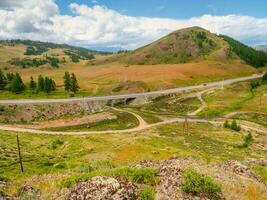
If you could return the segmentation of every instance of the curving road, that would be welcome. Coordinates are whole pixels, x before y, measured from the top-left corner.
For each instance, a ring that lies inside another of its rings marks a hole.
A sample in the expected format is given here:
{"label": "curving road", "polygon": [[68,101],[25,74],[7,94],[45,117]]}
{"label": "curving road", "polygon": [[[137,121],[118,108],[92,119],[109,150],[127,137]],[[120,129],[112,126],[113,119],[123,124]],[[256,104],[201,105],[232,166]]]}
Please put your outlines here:
{"label": "curving road", "polygon": [[100,96],[92,97],[77,98],[57,99],[50,99],[34,100],[30,99],[12,100],[0,100],[0,105],[17,104],[24,104],[55,103],[65,103],[81,101],[94,101],[109,100],[124,99],[141,97],[145,97],[159,95],[170,94],[179,92],[183,91],[187,91],[206,88],[215,87],[232,84],[238,82],[250,80],[260,78],[264,75],[262,74],[256,74],[247,77],[243,77],[237,78],[224,80],[215,82],[205,83],[199,85],[180,87],[177,88],[158,91],[149,92],[145,93],[137,93],[121,95]]}

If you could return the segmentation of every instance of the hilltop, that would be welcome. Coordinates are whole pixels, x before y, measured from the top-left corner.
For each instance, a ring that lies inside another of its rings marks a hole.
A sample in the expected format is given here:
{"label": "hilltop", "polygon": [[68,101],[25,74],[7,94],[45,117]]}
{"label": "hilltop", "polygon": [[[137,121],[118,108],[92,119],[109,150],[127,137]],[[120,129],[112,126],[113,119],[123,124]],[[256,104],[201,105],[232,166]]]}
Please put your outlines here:
{"label": "hilltop", "polygon": [[267,63],[267,56],[258,51],[239,42],[227,36],[217,35],[199,27],[192,27],[183,29],[173,32],[162,38],[152,43],[133,51],[120,54],[108,59],[107,61],[116,61],[129,64],[144,65],[170,64],[189,63],[207,61],[224,63],[228,63],[236,61],[238,62],[245,63],[254,67],[264,67]]}
{"label": "hilltop", "polygon": [[67,71],[76,74],[80,86],[80,90],[77,96],[82,96],[120,94],[151,91],[172,88],[179,86],[191,85],[243,76],[248,76],[258,71],[256,68],[266,65],[267,61],[267,57],[263,52],[257,51],[233,39],[226,36],[219,36],[199,27],[193,27],[176,31],[150,44],[132,51],[123,51],[111,54],[63,44],[57,44],[23,40],[4,41],[0,42],[0,68],[4,73],[15,72],[19,72],[24,82],[28,85],[31,77],[36,81],[41,73],[54,80],[57,86],[56,91],[52,92],[49,96],[40,94],[23,93],[18,95],[12,95],[7,92],[2,92],[0,98],[66,98],[69,94],[64,91],[63,75]]}

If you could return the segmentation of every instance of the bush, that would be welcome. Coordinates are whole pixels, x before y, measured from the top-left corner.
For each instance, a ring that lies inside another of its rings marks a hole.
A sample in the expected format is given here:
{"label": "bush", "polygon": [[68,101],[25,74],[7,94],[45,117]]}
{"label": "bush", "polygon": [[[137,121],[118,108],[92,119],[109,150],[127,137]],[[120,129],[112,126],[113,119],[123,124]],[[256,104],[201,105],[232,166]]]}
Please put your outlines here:
{"label": "bush", "polygon": [[231,129],[235,131],[240,131],[241,129],[240,125],[237,124],[236,120],[233,120],[231,125]]}
{"label": "bush", "polygon": [[139,198],[142,200],[154,200],[155,198],[155,189],[153,187],[149,186],[144,186],[146,187],[141,188],[138,193],[139,193]]}
{"label": "bush", "polygon": [[212,179],[212,177],[205,175],[203,175],[192,169],[187,169],[187,170],[183,172],[182,177],[183,181],[182,182],[181,188],[183,192],[187,193],[191,193],[195,195],[198,194],[203,194],[207,196],[208,198],[213,199],[218,199],[219,194],[221,191],[221,186]]}
{"label": "bush", "polygon": [[250,133],[244,137],[243,140],[244,144],[243,142],[243,147],[246,148],[252,143],[253,139],[253,137],[251,133]]}
{"label": "bush", "polygon": [[57,139],[53,141],[51,145],[51,148],[54,149],[55,149],[60,145],[64,144],[64,141],[60,140],[61,139]]}

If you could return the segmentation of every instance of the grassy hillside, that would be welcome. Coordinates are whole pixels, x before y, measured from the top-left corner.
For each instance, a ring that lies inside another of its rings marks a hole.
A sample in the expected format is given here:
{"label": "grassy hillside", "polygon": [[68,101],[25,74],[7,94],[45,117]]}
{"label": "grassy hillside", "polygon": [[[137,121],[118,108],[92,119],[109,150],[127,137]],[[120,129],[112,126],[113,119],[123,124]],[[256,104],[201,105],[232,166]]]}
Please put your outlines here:
{"label": "grassy hillside", "polygon": [[58,89],[48,95],[40,93],[38,95],[27,92],[18,95],[14,95],[7,92],[0,92],[0,98],[56,98],[69,97],[68,93],[64,91],[63,82],[63,76],[66,71],[76,74],[81,89],[77,95],[78,96],[117,94],[149,91],[165,89],[185,85],[190,85],[242,76],[251,75],[257,71],[255,68],[247,64],[237,56],[228,43],[218,36],[198,27],[194,27],[176,31],[153,43],[134,51],[126,52],[121,52],[117,54],[108,54],[104,52],[98,52],[70,46],[69,45],[16,40],[14,41],[4,41],[0,42],[0,68],[4,73],[13,72],[19,72],[27,85],[31,76],[36,80],[41,73],[54,79]]}
{"label": "grassy hillside", "polygon": [[[138,49],[134,51],[125,53],[124,55],[120,54],[114,57],[113,56],[113,60],[118,60],[125,63],[132,64],[137,64],[141,65],[148,64],[171,64],[184,63],[207,60],[216,60],[222,62],[227,62],[229,58],[228,53],[229,49],[229,45],[223,40],[216,35],[211,33],[208,31],[199,27],[193,27],[191,28],[181,29],[170,34],[148,45]],[[236,56],[230,59],[238,59]]]}
{"label": "grassy hillside", "polygon": [[43,42],[26,40],[5,40],[0,42],[1,64],[7,68],[11,65],[23,68],[34,67],[47,66],[58,67],[61,65],[71,62],[77,63],[81,60],[89,60],[94,59],[95,54],[106,54],[105,52],[101,52],[95,51],[80,47],[76,47],[65,44],[56,44],[47,42]]}

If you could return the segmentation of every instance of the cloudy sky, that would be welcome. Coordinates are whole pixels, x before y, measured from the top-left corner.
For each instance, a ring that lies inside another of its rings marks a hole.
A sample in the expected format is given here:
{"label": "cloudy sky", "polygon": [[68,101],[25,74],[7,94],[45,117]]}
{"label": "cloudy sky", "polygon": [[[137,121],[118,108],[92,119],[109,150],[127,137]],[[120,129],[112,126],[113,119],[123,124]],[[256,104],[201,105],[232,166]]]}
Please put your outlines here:
{"label": "cloudy sky", "polygon": [[124,0],[0,0],[0,39],[28,39],[61,43],[66,43],[96,49],[133,49],[142,46],[171,32],[178,29],[193,26],[200,26],[209,30],[214,33],[227,34],[249,45],[267,44],[267,0],[222,0],[136,0],[132,1]]}

